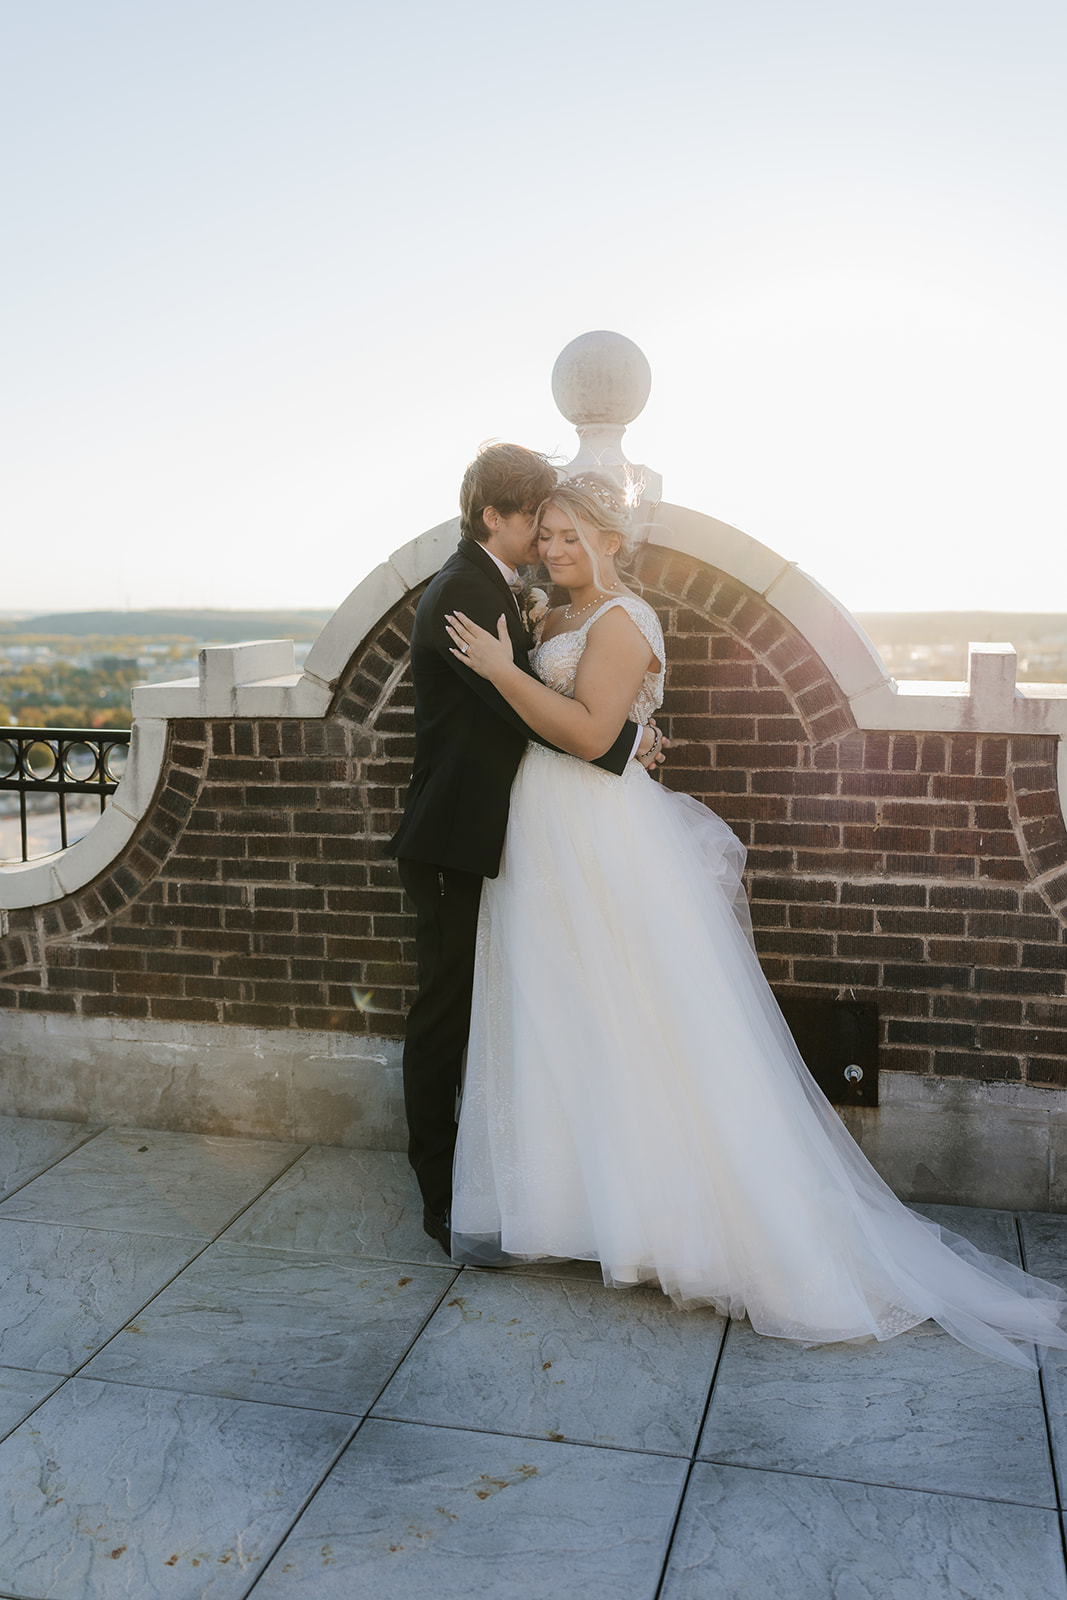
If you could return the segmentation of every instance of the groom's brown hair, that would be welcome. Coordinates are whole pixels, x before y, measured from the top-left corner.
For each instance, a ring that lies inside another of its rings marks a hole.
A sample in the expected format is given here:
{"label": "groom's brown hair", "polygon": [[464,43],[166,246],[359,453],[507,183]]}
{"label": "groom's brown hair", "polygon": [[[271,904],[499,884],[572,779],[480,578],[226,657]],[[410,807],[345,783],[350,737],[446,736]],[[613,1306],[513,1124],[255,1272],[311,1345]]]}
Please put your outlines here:
{"label": "groom's brown hair", "polygon": [[490,531],[484,522],[483,511],[492,506],[504,517],[520,511],[535,511],[556,485],[557,473],[544,456],[515,444],[501,443],[484,446],[465,471],[460,490],[460,527],[463,538],[485,543]]}

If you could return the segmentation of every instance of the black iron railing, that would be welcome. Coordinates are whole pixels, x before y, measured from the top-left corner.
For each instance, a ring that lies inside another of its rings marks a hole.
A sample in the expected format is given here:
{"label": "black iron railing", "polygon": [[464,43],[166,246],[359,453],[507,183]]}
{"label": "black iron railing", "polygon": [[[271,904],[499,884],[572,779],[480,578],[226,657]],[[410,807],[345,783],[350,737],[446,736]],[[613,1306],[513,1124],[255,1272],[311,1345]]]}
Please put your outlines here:
{"label": "black iron railing", "polygon": [[67,798],[71,795],[98,795],[101,813],[122,776],[128,759],[131,729],[85,729],[21,728],[0,728],[0,798],[18,795],[22,862],[28,859],[27,796],[31,794],[54,795],[58,803],[61,849],[68,847]]}

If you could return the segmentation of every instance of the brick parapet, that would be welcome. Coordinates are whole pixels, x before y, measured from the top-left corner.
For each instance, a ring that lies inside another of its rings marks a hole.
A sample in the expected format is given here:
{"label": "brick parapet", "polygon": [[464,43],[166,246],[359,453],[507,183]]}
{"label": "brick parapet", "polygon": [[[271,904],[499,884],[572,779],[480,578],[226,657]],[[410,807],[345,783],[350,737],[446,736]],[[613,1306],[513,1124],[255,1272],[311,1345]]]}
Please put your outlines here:
{"label": "brick parapet", "polygon": [[[637,583],[660,614],[669,641],[665,715],[676,744],[662,781],[709,803],[749,847],[749,882],[758,949],[769,979],[784,992],[876,1000],[881,1012],[883,1068],[943,1076],[1067,1085],[1067,840],[1057,796],[1054,737],[859,730],[845,695],[811,644],[759,594],[690,555],[647,546],[640,559]],[[11,912],[0,950],[0,1005],[43,1012],[399,1036],[413,981],[411,925],[385,842],[396,824],[412,756],[412,695],[406,649],[418,588],[392,603],[348,661],[325,717],[181,718],[171,722],[160,790],[121,856],[88,887],[46,906]]]}

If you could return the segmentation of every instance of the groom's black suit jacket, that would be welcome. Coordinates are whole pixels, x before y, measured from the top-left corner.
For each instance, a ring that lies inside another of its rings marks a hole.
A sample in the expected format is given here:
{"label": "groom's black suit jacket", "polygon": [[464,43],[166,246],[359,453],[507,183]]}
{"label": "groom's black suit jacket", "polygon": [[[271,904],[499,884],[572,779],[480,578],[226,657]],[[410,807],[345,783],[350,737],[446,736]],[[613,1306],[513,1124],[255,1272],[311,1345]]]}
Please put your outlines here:
{"label": "groom's black suit jacket", "polygon": [[[415,760],[402,823],[390,844],[391,855],[488,877],[497,875],[506,827],[511,784],[527,741],[538,738],[492,685],[450,655],[451,641],[445,629],[445,614],[459,611],[494,634],[501,611],[506,618],[516,663],[527,672],[530,641],[513,596],[499,568],[480,544],[465,539],[432,580],[418,604],[411,643],[412,670],[415,690]],[[621,775],[631,755],[638,728],[628,721],[611,749],[594,764]]]}

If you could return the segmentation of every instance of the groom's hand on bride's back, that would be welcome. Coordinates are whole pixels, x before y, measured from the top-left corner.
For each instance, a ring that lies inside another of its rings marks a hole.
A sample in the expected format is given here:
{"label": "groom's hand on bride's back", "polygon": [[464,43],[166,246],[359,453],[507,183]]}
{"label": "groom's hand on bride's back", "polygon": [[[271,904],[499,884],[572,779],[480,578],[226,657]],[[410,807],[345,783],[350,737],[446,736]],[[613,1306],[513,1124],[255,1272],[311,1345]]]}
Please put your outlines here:
{"label": "groom's hand on bride's back", "polygon": [[635,759],[648,770],[653,770],[665,761],[665,753],[671,746],[672,741],[665,736],[658,727],[654,718],[650,718],[649,722],[644,729],[635,754]]}

